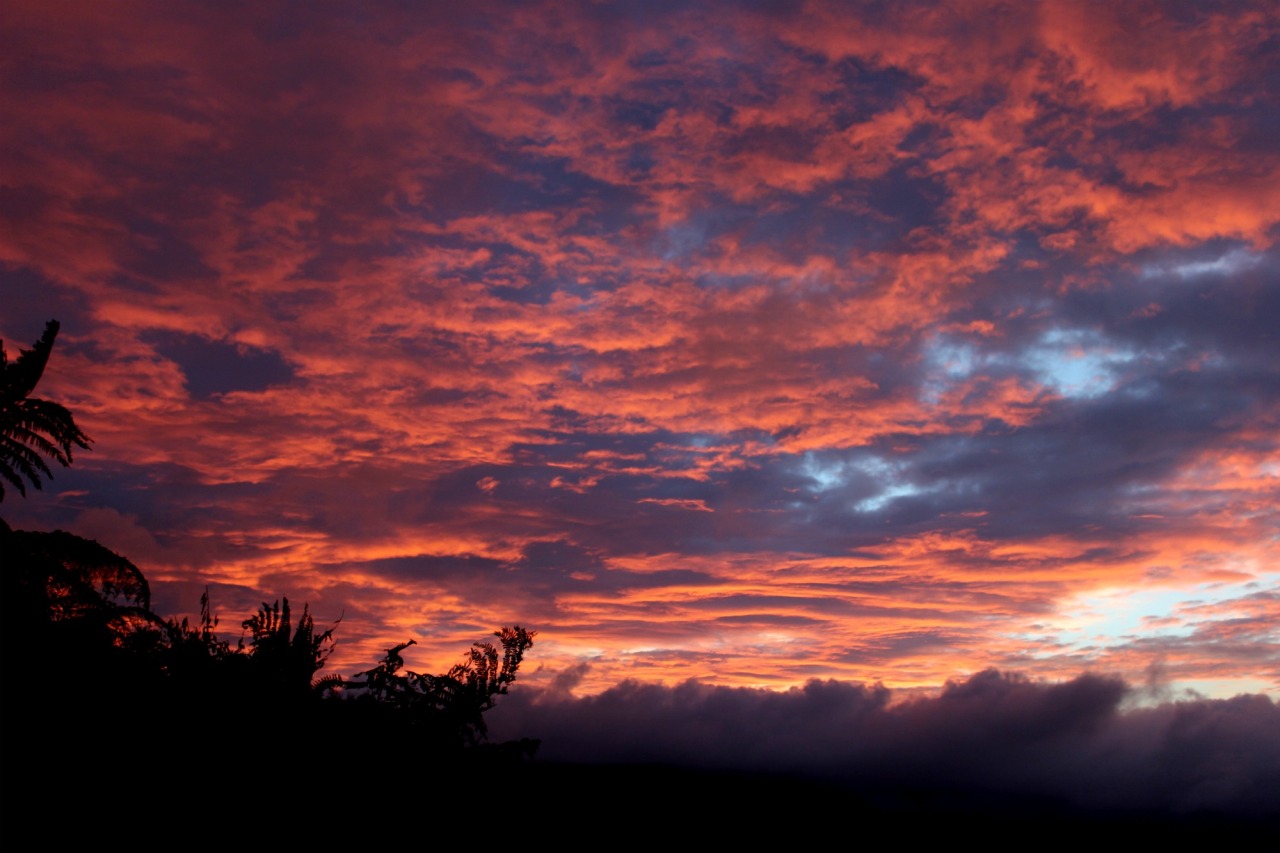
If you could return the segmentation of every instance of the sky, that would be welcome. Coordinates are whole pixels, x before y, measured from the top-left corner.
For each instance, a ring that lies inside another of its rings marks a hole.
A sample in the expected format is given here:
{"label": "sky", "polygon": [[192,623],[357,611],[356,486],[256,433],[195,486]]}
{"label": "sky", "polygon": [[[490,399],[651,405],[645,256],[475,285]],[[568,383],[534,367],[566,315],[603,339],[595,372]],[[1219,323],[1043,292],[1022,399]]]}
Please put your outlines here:
{"label": "sky", "polygon": [[[330,669],[351,674],[411,637],[410,668],[439,672],[502,624],[539,632],[521,673],[523,720],[655,695],[692,709],[718,700],[750,718],[761,702],[805,704],[824,683],[876,708],[889,732],[910,712],[931,720],[960,695],[1038,696],[1074,684],[1107,712],[1180,699],[1274,715],[1280,677],[1280,11],[1275,2],[1191,3],[67,3],[8,1],[0,12],[0,335],[11,358],[56,318],[62,329],[37,395],[67,404],[94,444],[25,500],[9,490],[0,512],[15,529],[67,529],[127,555],[150,579],[158,613],[194,617],[207,587],[226,637],[263,601],[307,602],[320,627],[339,621]],[[924,702],[891,711],[879,691]]]}

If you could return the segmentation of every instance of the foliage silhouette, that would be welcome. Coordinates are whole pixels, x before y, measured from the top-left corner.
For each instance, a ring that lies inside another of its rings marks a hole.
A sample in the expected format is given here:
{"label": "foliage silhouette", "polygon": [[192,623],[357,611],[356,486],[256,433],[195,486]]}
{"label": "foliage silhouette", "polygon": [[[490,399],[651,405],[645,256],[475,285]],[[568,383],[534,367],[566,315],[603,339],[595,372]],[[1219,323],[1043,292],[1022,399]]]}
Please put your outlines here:
{"label": "foliage silhouette", "polygon": [[5,537],[4,552],[14,559],[13,568],[7,574],[14,580],[30,587],[28,594],[42,598],[45,615],[52,621],[86,617],[90,612],[113,613],[122,608],[150,609],[150,587],[141,571],[131,561],[95,542],[60,530],[49,532],[12,531],[0,520],[0,535]]}
{"label": "foliage silhouette", "polygon": [[[11,768],[18,742],[41,744],[40,767],[79,766],[99,755],[104,742],[141,744],[162,733],[169,748],[262,756],[286,748],[307,749],[319,741],[358,752],[370,738],[397,737],[397,751],[383,754],[388,762],[400,762],[408,752],[451,762],[487,743],[483,714],[507,691],[535,634],[518,626],[497,631],[502,651],[489,642],[475,642],[466,659],[441,676],[404,671],[401,653],[413,640],[390,649],[381,664],[349,681],[338,675],[315,678],[334,649],[334,627],[317,630],[307,604],[296,618],[286,597],[266,603],[241,623],[242,636],[235,646],[219,637],[208,590],[202,595],[199,624],[158,617],[152,610],[151,589],[139,567],[97,542],[60,530],[51,533],[13,530],[0,518],[0,651],[9,686],[3,696],[4,763]],[[58,330],[57,321],[50,321],[41,339],[11,364],[0,350],[0,476],[24,494],[27,481],[38,488],[49,470],[45,457],[69,466],[73,446],[87,448],[89,441],[64,406],[30,397],[42,374]],[[522,755],[533,751],[522,741]]]}
{"label": "foliage silhouette", "polygon": [[0,340],[0,502],[4,499],[6,479],[25,497],[27,481],[37,489],[42,488],[41,476],[53,477],[45,456],[66,467],[72,463],[72,447],[88,449],[90,440],[75,423],[70,411],[60,404],[30,396],[43,374],[59,328],[58,321],[49,320],[42,336],[30,350],[21,350],[17,359],[10,363]]}
{"label": "foliage silhouette", "polygon": [[418,734],[440,747],[477,746],[488,737],[482,714],[494,705],[497,696],[506,694],[536,633],[517,625],[494,632],[502,647],[501,663],[497,648],[490,642],[474,642],[466,660],[442,675],[430,675],[404,670],[403,650],[416,643],[411,639],[390,649],[377,667],[361,673],[346,685],[361,700],[381,703],[399,725],[417,730]]}
{"label": "foliage silhouette", "polygon": [[0,553],[6,565],[0,579],[0,643],[7,663],[14,653],[51,658],[74,656],[77,649],[100,656],[110,649],[125,648],[135,630],[150,630],[159,621],[150,610],[150,587],[142,572],[130,561],[94,541],[62,531],[44,532],[13,530],[0,519]]}
{"label": "foliage silhouette", "polygon": [[[272,689],[295,696],[309,695],[316,671],[323,667],[325,660],[333,651],[335,626],[317,634],[307,604],[298,620],[296,630],[292,627],[289,601],[287,597],[270,605],[263,603],[258,612],[244,621],[241,626],[250,633],[250,652],[247,657],[252,662],[257,680],[264,689]],[[244,652],[243,639],[238,651]]]}
{"label": "foliage silhouette", "polygon": [[52,741],[90,725],[124,739],[144,740],[154,731],[167,731],[171,744],[194,748],[199,744],[226,751],[291,747],[322,741],[356,750],[370,737],[395,739],[398,755],[454,761],[488,743],[483,715],[511,685],[535,633],[518,626],[494,632],[500,643],[476,642],[463,661],[440,676],[407,671],[401,654],[414,640],[393,647],[378,665],[348,680],[339,675],[315,678],[333,650],[336,625],[318,631],[307,605],[296,619],[287,598],[264,604],[241,623],[244,633],[236,645],[220,638],[207,589],[202,597],[199,623],[160,618],[150,611],[147,580],[134,564],[96,543],[59,531],[49,534],[14,531],[0,521],[0,554],[5,555],[3,648],[6,670],[27,673],[26,685],[6,695],[6,728],[42,732]]}
{"label": "foliage silhouette", "polygon": [[[94,644],[101,648],[120,646],[135,627],[156,621],[150,610],[150,588],[144,576],[133,563],[96,542],[59,530],[51,532],[14,531],[0,518],[0,553],[6,564],[0,579],[0,645],[7,660],[21,648],[40,648],[55,659],[77,645]],[[42,377],[60,326],[56,320],[49,320],[41,338],[28,350],[21,350],[16,360],[10,363],[0,340],[0,501],[4,496],[4,480],[26,497],[26,483],[42,488],[41,476],[52,477],[45,456],[65,466],[72,464],[72,447],[88,448],[89,440],[63,405],[31,396]]]}

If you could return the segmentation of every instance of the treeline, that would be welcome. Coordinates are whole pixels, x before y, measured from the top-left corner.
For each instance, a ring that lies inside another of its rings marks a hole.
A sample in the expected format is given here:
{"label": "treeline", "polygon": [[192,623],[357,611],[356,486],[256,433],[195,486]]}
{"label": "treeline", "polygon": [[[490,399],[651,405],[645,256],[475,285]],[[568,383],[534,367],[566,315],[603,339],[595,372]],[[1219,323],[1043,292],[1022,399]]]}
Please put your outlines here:
{"label": "treeline", "polygon": [[[489,745],[483,715],[514,681],[535,633],[518,626],[497,630],[492,641],[474,643],[460,663],[439,676],[406,670],[401,653],[413,640],[394,646],[373,667],[350,678],[321,672],[333,648],[335,627],[318,629],[306,605],[298,612],[285,597],[266,603],[242,620],[234,643],[219,634],[217,617],[206,590],[198,621],[166,619],[152,611],[149,581],[133,563],[96,542],[69,533],[14,530],[0,518],[0,707],[7,778],[49,781],[72,768],[78,773],[128,757],[194,764],[197,776],[227,783],[267,771],[278,774],[281,755],[344,755],[347,777],[405,760],[435,762],[513,761],[532,754],[536,742]],[[73,447],[88,448],[90,441],[64,407],[32,396],[51,351],[59,325],[51,320],[39,342],[10,363],[0,344],[0,502],[5,481],[23,496],[51,475],[49,461],[69,466]]]}
{"label": "treeline", "polygon": [[41,732],[51,749],[81,749],[66,738],[79,734],[127,740],[161,735],[173,742],[225,744],[238,751],[250,743],[395,741],[399,750],[444,759],[487,744],[483,715],[513,682],[534,633],[517,626],[495,632],[496,642],[475,642],[464,660],[442,675],[429,675],[405,669],[401,653],[413,640],[393,647],[373,668],[349,678],[321,672],[334,644],[334,628],[318,630],[307,606],[295,613],[287,598],[264,604],[240,623],[240,638],[234,643],[222,638],[206,591],[199,621],[164,619],[151,611],[149,584],[134,564],[96,542],[67,533],[12,530],[0,520],[0,555],[6,567],[0,577],[0,648],[6,680],[4,718],[8,734]]}

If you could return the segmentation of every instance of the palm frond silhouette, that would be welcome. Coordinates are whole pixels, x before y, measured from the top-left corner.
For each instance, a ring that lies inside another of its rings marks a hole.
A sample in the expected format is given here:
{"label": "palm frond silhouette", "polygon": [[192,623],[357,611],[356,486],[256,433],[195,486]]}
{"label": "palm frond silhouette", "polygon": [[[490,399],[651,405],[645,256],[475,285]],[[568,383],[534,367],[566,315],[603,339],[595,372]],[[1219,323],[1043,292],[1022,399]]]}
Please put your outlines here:
{"label": "palm frond silhouette", "polygon": [[41,338],[28,350],[20,350],[18,357],[10,363],[0,340],[0,502],[5,496],[5,480],[25,496],[27,483],[42,489],[42,478],[52,478],[52,473],[46,457],[66,467],[71,464],[73,447],[88,449],[91,440],[76,424],[70,411],[60,404],[31,396],[44,373],[59,327],[58,321],[50,319]]}

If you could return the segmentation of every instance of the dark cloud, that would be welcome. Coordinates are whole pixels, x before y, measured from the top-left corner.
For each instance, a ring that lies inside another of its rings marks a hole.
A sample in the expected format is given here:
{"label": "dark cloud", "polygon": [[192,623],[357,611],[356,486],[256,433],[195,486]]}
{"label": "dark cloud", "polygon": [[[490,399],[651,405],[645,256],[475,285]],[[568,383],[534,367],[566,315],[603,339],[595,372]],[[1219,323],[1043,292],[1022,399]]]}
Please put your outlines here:
{"label": "dark cloud", "polygon": [[886,687],[818,680],[785,692],[712,686],[691,681],[670,687],[627,681],[596,696],[575,698],[566,694],[575,682],[568,676],[547,691],[516,690],[492,713],[495,735],[540,736],[545,759],[594,763],[655,763],[708,769],[797,773],[837,781],[864,791],[911,789],[962,792],[992,797],[1030,798],[1122,813],[1148,810],[1174,815],[1200,814],[1280,815],[1274,793],[1280,783],[1280,712],[1269,698],[1248,694],[1225,700],[1198,699],[1122,710],[1128,687],[1119,680],[1086,674],[1064,683],[1045,684],[991,670],[948,684],[938,697],[896,700]]}
{"label": "dark cloud", "polygon": [[278,353],[255,347],[199,339],[195,337],[160,333],[153,333],[142,336],[143,340],[154,345],[161,354],[179,364],[186,379],[186,385],[193,397],[204,398],[236,391],[261,391],[270,386],[287,382],[293,378],[293,371]]}

